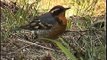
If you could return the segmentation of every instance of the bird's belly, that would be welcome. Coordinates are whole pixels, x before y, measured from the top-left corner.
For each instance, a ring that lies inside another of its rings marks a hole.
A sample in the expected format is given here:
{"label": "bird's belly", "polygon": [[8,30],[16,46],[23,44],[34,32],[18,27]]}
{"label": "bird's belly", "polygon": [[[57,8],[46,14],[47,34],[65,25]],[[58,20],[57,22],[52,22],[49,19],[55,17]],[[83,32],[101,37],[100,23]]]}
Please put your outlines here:
{"label": "bird's belly", "polygon": [[57,38],[65,32],[66,26],[57,25],[53,27],[49,33],[49,36],[47,37],[54,39],[56,39]]}
{"label": "bird's belly", "polygon": [[36,35],[37,33],[38,38],[44,38],[48,37],[48,35],[50,31],[51,30],[36,30]]}

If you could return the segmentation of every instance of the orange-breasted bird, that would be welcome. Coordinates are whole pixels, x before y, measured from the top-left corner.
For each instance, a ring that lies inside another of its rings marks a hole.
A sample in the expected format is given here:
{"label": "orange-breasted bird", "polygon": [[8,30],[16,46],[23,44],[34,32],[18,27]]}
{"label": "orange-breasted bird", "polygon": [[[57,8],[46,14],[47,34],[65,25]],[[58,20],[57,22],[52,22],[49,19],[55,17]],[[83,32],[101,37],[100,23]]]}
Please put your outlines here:
{"label": "orange-breasted bird", "polygon": [[35,20],[32,21],[28,24],[24,26],[21,26],[21,28],[31,30],[37,30],[35,31],[38,36],[41,36],[46,38],[55,39],[59,37],[59,36],[65,32],[67,24],[67,20],[65,16],[66,9],[67,10],[71,8],[69,7],[70,8],[65,8],[62,6],[59,5],[55,6],[48,12],[40,16]]}

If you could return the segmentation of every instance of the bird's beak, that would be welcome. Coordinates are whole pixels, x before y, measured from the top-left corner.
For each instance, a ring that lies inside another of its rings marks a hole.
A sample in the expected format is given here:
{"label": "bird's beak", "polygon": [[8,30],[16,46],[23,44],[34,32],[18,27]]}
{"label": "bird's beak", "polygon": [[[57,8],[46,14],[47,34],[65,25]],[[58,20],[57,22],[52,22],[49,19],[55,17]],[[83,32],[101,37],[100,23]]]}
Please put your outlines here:
{"label": "bird's beak", "polygon": [[64,9],[67,10],[71,8],[69,7],[67,8]]}

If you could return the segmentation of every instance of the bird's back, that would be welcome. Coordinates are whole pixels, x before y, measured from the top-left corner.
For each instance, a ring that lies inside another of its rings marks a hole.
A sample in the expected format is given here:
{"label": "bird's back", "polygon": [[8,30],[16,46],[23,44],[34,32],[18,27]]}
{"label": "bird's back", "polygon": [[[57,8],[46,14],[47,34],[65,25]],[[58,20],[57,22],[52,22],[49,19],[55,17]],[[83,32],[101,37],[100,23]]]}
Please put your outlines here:
{"label": "bird's back", "polygon": [[57,23],[55,16],[54,18],[50,13],[46,13],[42,15],[37,18],[29,23],[29,24],[22,26],[20,27],[23,29],[32,30],[36,30],[40,29],[44,30],[51,29],[51,27]]}

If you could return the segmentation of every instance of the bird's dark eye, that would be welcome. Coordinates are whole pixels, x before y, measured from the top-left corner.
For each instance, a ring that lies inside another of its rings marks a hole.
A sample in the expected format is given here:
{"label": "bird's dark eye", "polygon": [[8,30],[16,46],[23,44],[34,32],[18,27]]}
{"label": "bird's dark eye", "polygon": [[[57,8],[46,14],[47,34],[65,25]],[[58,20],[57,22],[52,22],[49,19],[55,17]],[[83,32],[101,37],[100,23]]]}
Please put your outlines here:
{"label": "bird's dark eye", "polygon": [[68,9],[63,7],[63,6],[58,5],[54,7],[49,11],[53,16],[56,16],[63,12],[64,12]]}
{"label": "bird's dark eye", "polygon": [[61,10],[58,8],[51,11],[51,13],[53,13]]}
{"label": "bird's dark eye", "polygon": [[50,11],[51,12],[53,16],[57,16],[58,15],[62,12],[64,12],[64,10],[59,8],[57,8]]}

